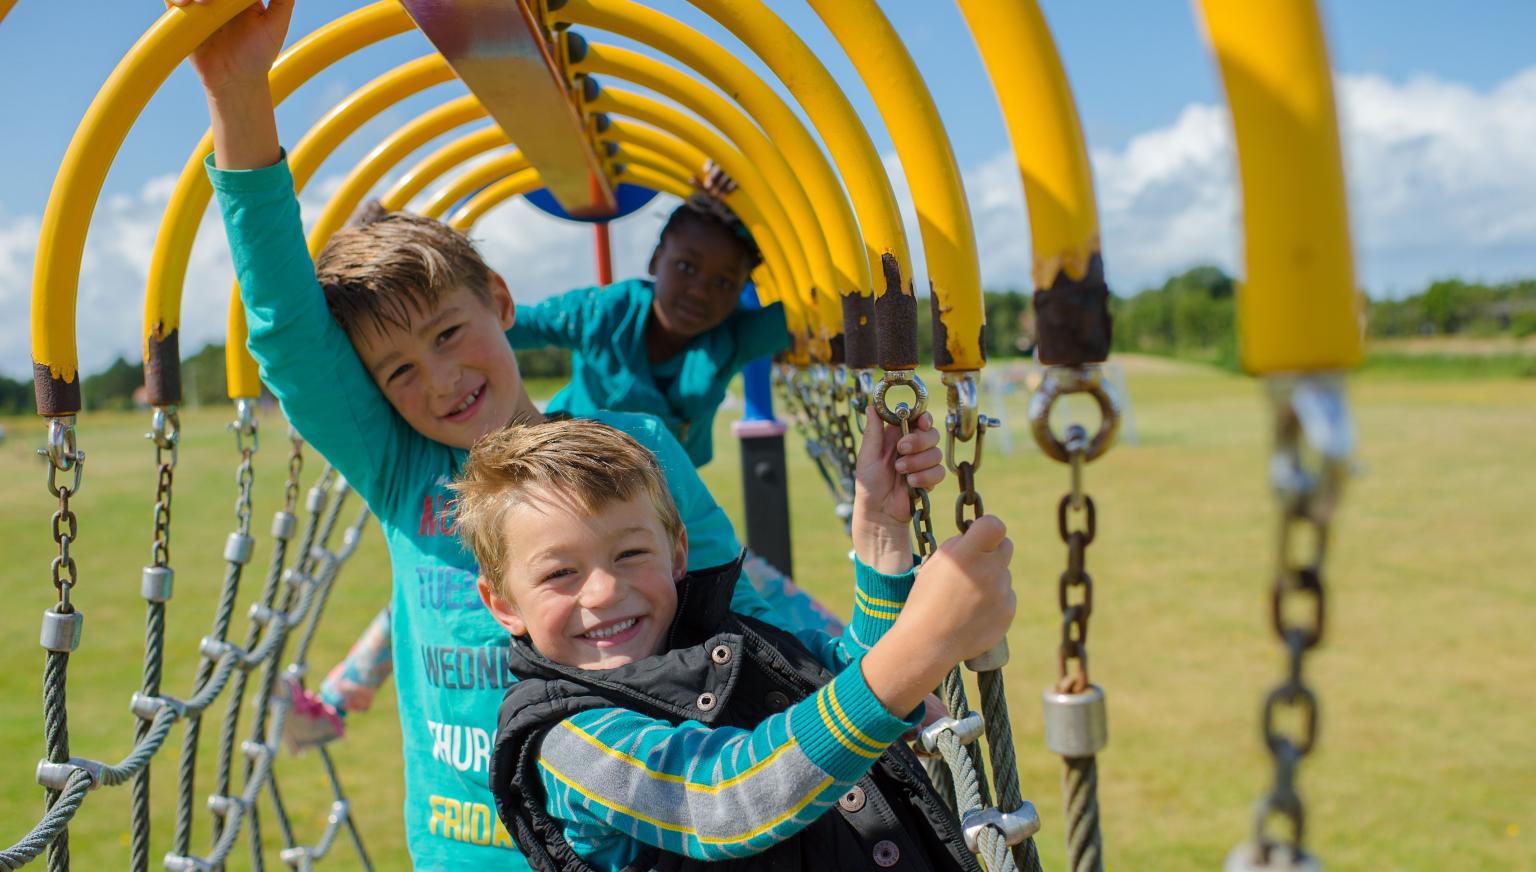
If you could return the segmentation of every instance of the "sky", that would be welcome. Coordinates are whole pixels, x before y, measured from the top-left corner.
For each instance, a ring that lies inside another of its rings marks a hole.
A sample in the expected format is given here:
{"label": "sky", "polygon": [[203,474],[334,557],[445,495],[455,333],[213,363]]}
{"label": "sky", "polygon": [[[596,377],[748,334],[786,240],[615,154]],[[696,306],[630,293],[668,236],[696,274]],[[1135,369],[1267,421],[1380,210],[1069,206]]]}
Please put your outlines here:
{"label": "sky", "polygon": [[[1434,278],[1452,275],[1489,280],[1536,275],[1536,147],[1536,3],[1520,0],[1454,4],[1433,0],[1323,0],[1321,6],[1335,70],[1359,284],[1376,297],[1413,293]],[[1076,96],[1093,163],[1108,277],[1116,292],[1133,293],[1201,262],[1240,272],[1239,199],[1221,87],[1190,3],[1175,0],[1041,0]],[[30,374],[28,326],[31,278],[41,218],[64,151],[88,105],[117,62],[162,11],[161,0],[91,0],[73,4],[19,0],[0,28],[0,375]],[[93,215],[81,275],[78,331],[84,372],[97,372],[117,356],[139,357],[143,290],[155,233],[177,174],[208,122],[199,84],[183,63],[149,102],[115,158]],[[880,0],[924,76],[945,123],[974,215],[984,286],[1027,289],[1030,254],[1023,194],[996,98],[965,24],[952,2]],[[518,201],[491,212],[472,234],[523,303],[595,281],[589,228],[551,219]],[[431,50],[424,37],[411,32],[365,50],[316,77],[279,108],[279,129],[290,146],[337,101],[378,74]],[[883,156],[908,218],[918,287],[925,286],[915,219],[892,141],[855,69],[804,0],[769,0],[769,4],[807,41],[848,95]],[[183,351],[221,339],[231,273],[221,228],[210,210],[194,248],[183,306]],[[321,169],[302,197],[306,217],[318,214],[326,196],[369,147],[405,121],[463,91],[453,82],[396,105],[349,139]],[[664,197],[613,227],[616,275],[640,275],[672,199]],[[683,21],[731,50],[787,94],[747,49],[686,0],[650,0],[645,4]],[[363,0],[299,0],[289,42],[359,5]],[[586,30],[589,40],[638,47],[607,34]]]}

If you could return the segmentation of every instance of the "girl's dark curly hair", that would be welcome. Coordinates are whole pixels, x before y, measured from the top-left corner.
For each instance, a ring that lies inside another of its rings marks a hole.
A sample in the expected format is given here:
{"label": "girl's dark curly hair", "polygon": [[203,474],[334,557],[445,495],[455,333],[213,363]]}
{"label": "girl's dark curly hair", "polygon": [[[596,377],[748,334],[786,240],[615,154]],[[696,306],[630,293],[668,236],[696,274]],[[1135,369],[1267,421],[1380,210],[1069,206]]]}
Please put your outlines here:
{"label": "girl's dark curly hair", "polygon": [[724,202],[702,191],[693,194],[672,212],[658,237],[658,244],[670,234],[691,223],[703,226],[718,227],[738,241],[749,262],[749,268],[755,268],[763,262],[762,253],[745,224]]}

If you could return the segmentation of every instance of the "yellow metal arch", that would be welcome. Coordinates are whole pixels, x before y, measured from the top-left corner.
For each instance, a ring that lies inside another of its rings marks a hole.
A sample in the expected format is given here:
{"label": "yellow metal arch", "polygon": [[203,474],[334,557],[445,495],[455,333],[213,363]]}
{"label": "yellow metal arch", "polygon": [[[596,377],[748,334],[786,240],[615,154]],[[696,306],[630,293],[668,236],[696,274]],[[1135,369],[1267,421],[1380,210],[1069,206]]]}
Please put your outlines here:
{"label": "yellow metal arch", "polygon": [[1320,19],[1314,3],[1229,3],[1201,0],[1206,29],[1226,87],[1235,134],[1244,208],[1246,277],[1237,299],[1241,355],[1246,369],[1259,374],[1337,370],[1356,366],[1362,357],[1361,327],[1354,281],[1346,197],[1330,68]]}
{"label": "yellow metal arch", "polygon": [[465,171],[434,193],[418,212],[428,218],[440,219],[456,204],[470,196],[480,189],[505,177],[528,169],[530,165],[522,153],[514,149],[483,162]]}
{"label": "yellow metal arch", "polygon": [[[675,171],[687,176],[687,168],[700,166],[705,157],[704,153],[681,139],[642,125],[614,122],[604,139],[617,144],[617,151],[613,158],[615,164],[644,166],[662,172]],[[725,198],[727,203],[753,231],[754,238],[763,252],[765,263],[772,264],[776,275],[783,273],[786,268],[784,235],[790,228],[775,228],[767,221],[761,208],[745,190],[739,188]],[[790,286],[789,291],[804,303],[803,295]]]}
{"label": "yellow metal arch", "polygon": [[988,0],[957,0],[988,70],[1008,126],[1025,191],[1033,248],[1033,285],[1039,289],[1051,288],[1061,273],[1076,282],[1087,275],[1091,258],[1100,253],[1099,223],[1088,154],[1074,100],[1054,42],[1036,0],[999,3]]}
{"label": "yellow metal arch", "polygon": [[[317,238],[321,244],[344,225],[370,190],[394,167],[407,156],[433,139],[455,128],[486,117],[485,109],[474,95],[465,95],[426,112],[411,121],[384,139],[349,172],[341,186],[329,199],[310,232],[311,246]],[[490,127],[471,135],[492,141],[485,149],[507,144],[507,136],[497,127]]]}
{"label": "yellow metal arch", "polygon": [[880,264],[875,283],[876,309],[880,316],[879,354],[881,366],[887,369],[913,369],[918,362],[915,335],[915,301],[911,284],[910,258],[893,190],[873,143],[841,89],[804,42],[759,0],[733,0],[729,3],[689,0],[739,38],[771,68],[806,111],[831,152],[856,207],[872,263]]}
{"label": "yellow metal arch", "polygon": [[120,144],[152,95],[187,54],[243,7],[235,0],[220,4],[168,10],[131,48],[96,95],[68,146],[44,213],[33,277],[32,312],[32,353],[39,413],[46,416],[68,416],[80,411],[77,346],[75,341],[77,285],[87,230],[106,175]]}
{"label": "yellow metal arch", "polygon": [[[616,89],[602,88],[583,103],[589,110],[633,117],[678,136],[712,157],[746,190],[761,209],[770,227],[794,228],[774,193],[755,167],[722,138],[682,112],[648,97]],[[803,297],[816,289],[809,276],[805,255],[796,238],[786,233],[779,233],[797,293]],[[819,311],[836,311],[836,317],[826,322],[820,315],[813,320],[818,329],[812,352],[818,359],[825,360],[830,355],[828,325],[842,322],[836,299],[830,291],[822,290],[821,297],[830,308]]]}
{"label": "yellow metal arch", "polygon": [[823,228],[800,182],[779,151],[743,113],[719,95],[688,76],[653,59],[622,48],[588,43],[583,46],[583,52],[571,51],[573,71],[610,74],[652,90],[681,104],[724,134],[753,166],[759,169],[796,231],[794,239],[779,239],[784,245],[798,244],[804,252],[821,314],[821,323],[828,329],[829,338],[843,333],[840,302],[836,296],[837,281]]}
{"label": "yellow metal arch", "polygon": [[914,198],[934,307],[934,365],[943,372],[977,371],[985,364],[983,338],[985,318],[974,231],[961,177],[948,137],[928,89],[896,31],[874,0],[810,0],[810,5],[842,45],[873,98],[893,140]]}
{"label": "yellow metal arch", "polygon": [[476,156],[501,146],[511,145],[506,135],[498,126],[476,131],[439,148],[417,163],[390,187],[380,199],[383,206],[391,211],[402,209],[424,189],[451,169]]}
{"label": "yellow metal arch", "polygon": [[[212,150],[211,134],[206,132],[185,164],[163,216],[151,257],[145,300],[145,336],[146,382],[151,403],[175,402],[164,395],[150,362],[162,356],[176,356],[175,335],[179,327],[180,305],[192,245],[213,190],[202,165]],[[413,25],[396,0],[380,0],[318,28],[279,56],[268,78],[273,98],[278,104],[320,71],[360,49],[410,29]],[[229,7],[215,7],[224,11],[220,24],[243,6],[238,0],[229,0]],[[177,62],[199,44],[199,38],[174,58]],[[173,12],[200,14],[201,5]],[[240,333],[245,332],[241,312]]]}
{"label": "yellow metal arch", "polygon": [[461,206],[450,216],[447,222],[452,228],[461,232],[467,232],[487,212],[504,201],[540,188],[544,183],[536,169],[529,168],[514,173],[487,186]]}

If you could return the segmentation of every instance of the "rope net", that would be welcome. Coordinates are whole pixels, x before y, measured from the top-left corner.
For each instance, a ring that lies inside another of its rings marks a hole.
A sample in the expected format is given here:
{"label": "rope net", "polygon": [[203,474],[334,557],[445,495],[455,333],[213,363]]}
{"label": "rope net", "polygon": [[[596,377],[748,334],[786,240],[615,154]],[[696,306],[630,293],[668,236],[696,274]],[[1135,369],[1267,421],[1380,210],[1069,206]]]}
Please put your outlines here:
{"label": "rope net", "polygon": [[[45,789],[45,812],[29,832],[0,853],[0,870],[18,869],[46,853],[49,870],[70,869],[68,826],[95,790],[131,784],[129,868],[141,872],[151,865],[151,767],[181,725],[173,836],[160,865],[172,872],[202,872],[221,868],[242,840],[249,846],[251,869],[265,869],[260,814],[267,809],[281,832],[279,862],[304,871],[327,856],[344,830],[364,868],[372,867],[329,752],[323,745],[317,751],[331,795],[326,827],[313,842],[300,843],[282,800],[276,774],[285,726],[296,691],[302,688],[309,649],[340,570],[356,550],[369,519],[366,508],[349,506],[350,488],[327,466],[309,489],[302,508],[298,506],[304,462],[302,442],[291,432],[283,503],[271,522],[270,558],[262,585],[245,618],[241,642],[231,640],[240,588],[256,550],[251,504],[259,439],[253,400],[239,400],[232,430],[237,456],[234,525],[223,550],[224,572],[210,631],[199,643],[197,666],[185,698],[169,695],[164,670],[172,586],[171,521],[180,424],[174,407],[156,408],[152,424],[156,477],[151,563],[143,569],[141,593],[146,603],[143,679],[129,706],[135,719],[132,746],[115,764],[102,755],[80,756],[69,743],[68,666],[80,643],[83,620],[72,597],[78,574],[70,549],[78,533],[78,519],[69,504],[85,479],[85,453],[76,447],[74,418],[50,419],[48,488],[59,503],[52,525],[59,552],[52,565],[59,600],[45,615],[41,644],[47,651],[43,678],[45,757],[38,765],[37,780]],[[217,754],[211,793],[199,797],[197,774],[205,722],[220,700],[225,706],[221,720],[206,723]],[[204,817],[210,839],[201,854],[193,844],[199,816]],[[250,723],[241,723],[247,697],[252,701]]]}

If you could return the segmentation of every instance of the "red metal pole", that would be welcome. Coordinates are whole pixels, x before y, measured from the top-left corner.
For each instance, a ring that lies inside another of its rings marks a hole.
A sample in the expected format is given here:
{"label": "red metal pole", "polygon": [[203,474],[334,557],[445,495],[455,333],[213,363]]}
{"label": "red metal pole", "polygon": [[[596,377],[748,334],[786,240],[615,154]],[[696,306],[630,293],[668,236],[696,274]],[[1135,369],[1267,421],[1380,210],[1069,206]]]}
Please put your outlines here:
{"label": "red metal pole", "polygon": [[593,224],[595,235],[595,258],[599,285],[607,285],[614,282],[613,275],[609,229],[609,221],[600,221]]}

